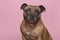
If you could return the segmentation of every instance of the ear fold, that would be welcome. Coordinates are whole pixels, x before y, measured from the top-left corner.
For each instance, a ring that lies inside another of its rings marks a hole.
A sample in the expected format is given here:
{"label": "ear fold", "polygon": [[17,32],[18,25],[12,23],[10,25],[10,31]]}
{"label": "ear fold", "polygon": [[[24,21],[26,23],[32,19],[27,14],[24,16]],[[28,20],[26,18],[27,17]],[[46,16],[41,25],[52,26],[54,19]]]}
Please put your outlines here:
{"label": "ear fold", "polygon": [[27,5],[28,4],[24,3],[21,5],[21,9],[24,9]]}
{"label": "ear fold", "polygon": [[46,10],[47,9],[43,6],[41,5],[39,6],[41,10],[41,12],[42,12]]}

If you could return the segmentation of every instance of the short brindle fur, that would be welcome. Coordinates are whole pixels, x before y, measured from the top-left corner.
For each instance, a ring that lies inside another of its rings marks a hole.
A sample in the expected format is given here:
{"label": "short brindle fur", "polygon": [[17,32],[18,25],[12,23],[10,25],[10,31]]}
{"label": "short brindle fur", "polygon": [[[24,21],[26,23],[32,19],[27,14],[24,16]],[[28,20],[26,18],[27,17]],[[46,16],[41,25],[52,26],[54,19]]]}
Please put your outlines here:
{"label": "short brindle fur", "polygon": [[24,12],[23,13],[24,20],[22,22],[20,28],[22,35],[22,40],[52,40],[52,39],[48,31],[44,25],[41,18],[41,13],[45,11],[46,9],[44,6],[40,5],[41,6],[37,6],[27,5],[25,2],[23,5],[22,3],[21,10],[22,8]]}

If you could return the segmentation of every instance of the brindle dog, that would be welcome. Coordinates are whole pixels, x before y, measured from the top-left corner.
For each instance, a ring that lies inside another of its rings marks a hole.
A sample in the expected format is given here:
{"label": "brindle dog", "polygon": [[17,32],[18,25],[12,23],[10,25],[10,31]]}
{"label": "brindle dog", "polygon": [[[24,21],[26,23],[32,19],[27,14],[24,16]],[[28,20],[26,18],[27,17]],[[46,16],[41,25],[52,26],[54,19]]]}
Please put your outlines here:
{"label": "brindle dog", "polygon": [[46,10],[44,6],[40,5],[41,6],[37,6],[27,5],[25,2],[23,5],[22,3],[21,10],[22,8],[24,12],[23,15],[24,19],[21,24],[20,28],[22,35],[22,40],[52,40],[52,39],[48,31],[44,25],[41,19],[41,13],[45,11]]}

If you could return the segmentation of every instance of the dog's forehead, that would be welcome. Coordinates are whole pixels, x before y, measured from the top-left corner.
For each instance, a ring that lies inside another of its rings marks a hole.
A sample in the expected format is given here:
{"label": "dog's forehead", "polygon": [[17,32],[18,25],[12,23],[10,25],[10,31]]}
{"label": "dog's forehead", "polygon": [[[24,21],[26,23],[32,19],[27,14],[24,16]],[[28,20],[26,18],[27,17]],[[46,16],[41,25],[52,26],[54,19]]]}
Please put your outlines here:
{"label": "dog's forehead", "polygon": [[25,7],[24,10],[26,10],[30,8],[32,10],[30,11],[35,11],[37,9],[39,12],[40,10],[41,9],[37,6],[36,6],[29,5]]}

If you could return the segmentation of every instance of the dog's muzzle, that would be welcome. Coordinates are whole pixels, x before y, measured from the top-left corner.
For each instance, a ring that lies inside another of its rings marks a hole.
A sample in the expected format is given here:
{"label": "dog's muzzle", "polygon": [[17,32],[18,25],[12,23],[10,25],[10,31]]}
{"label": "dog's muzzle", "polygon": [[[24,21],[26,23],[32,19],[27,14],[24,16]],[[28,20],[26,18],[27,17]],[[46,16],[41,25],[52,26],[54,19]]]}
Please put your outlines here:
{"label": "dog's muzzle", "polygon": [[29,17],[28,15],[28,20],[31,21],[36,21],[36,17],[34,15],[30,15]]}
{"label": "dog's muzzle", "polygon": [[24,15],[24,19],[28,22],[32,24],[33,24],[37,23],[40,18],[39,18],[37,14],[33,13],[28,13],[30,14]]}
{"label": "dog's muzzle", "polygon": [[35,15],[31,14],[32,15],[28,15],[27,18],[28,22],[31,23],[35,23],[37,21],[37,17]]}

